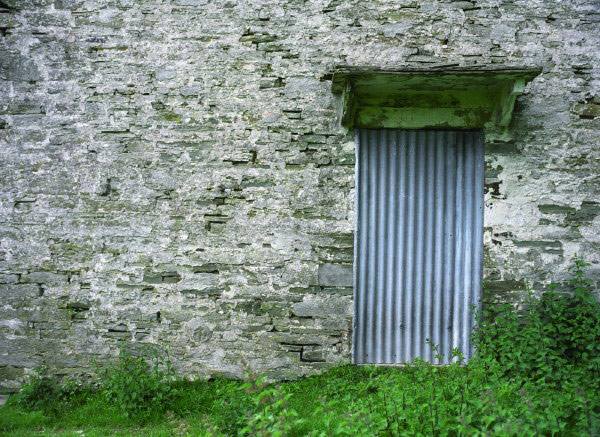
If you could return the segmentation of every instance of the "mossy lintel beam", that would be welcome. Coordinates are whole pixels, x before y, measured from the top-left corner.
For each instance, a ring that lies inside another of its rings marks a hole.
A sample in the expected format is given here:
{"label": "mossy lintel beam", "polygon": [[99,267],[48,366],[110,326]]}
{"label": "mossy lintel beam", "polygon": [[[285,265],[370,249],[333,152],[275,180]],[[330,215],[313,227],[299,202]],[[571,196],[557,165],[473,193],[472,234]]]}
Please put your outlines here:
{"label": "mossy lintel beam", "polygon": [[341,66],[336,68],[333,75],[332,92],[342,95],[342,124],[348,128],[358,127],[367,128],[440,128],[502,130],[509,124],[517,96],[523,92],[526,84],[540,73],[541,69],[506,68],[465,68],[451,67],[422,70],[417,69],[385,70]]}

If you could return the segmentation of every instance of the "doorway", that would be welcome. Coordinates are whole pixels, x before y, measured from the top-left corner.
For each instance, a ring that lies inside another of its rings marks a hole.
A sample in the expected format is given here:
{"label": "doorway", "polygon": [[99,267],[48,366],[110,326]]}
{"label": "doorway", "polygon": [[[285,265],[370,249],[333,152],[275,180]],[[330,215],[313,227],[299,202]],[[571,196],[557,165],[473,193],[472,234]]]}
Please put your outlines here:
{"label": "doorway", "polygon": [[[473,307],[478,307],[481,296],[484,181],[484,147],[482,131],[440,130],[356,129],[357,158],[356,171],[356,211],[353,360],[357,364],[396,364],[409,362],[418,357],[436,364],[449,363],[452,348],[458,347],[467,357],[472,355],[470,337],[474,321]],[[439,346],[443,359],[436,359],[427,341]]]}

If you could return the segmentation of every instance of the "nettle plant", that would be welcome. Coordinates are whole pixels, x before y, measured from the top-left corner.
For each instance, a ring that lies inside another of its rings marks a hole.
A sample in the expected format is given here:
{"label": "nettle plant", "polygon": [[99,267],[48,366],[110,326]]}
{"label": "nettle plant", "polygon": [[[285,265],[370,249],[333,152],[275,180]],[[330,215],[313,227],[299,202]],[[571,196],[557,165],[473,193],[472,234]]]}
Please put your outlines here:
{"label": "nettle plant", "polygon": [[55,379],[49,377],[46,370],[42,368],[36,368],[27,383],[23,385],[20,391],[14,396],[9,399],[9,404],[15,404],[28,411],[33,411],[40,410],[49,413],[55,413],[63,397],[63,392],[60,386]]}
{"label": "nettle plant", "polygon": [[480,315],[474,339],[479,359],[501,370],[502,374],[508,377],[560,385],[566,380],[581,378],[592,378],[592,381],[600,382],[600,304],[592,291],[593,281],[585,278],[584,268],[590,265],[576,257],[570,269],[572,276],[570,283],[570,290],[559,292],[557,284],[552,284],[547,291],[538,297],[531,292],[524,302],[524,311],[519,311],[511,304],[496,304],[485,308]]}
{"label": "nettle plant", "polygon": [[99,370],[100,376],[99,392],[107,402],[119,408],[128,416],[149,414],[155,412],[163,412],[177,393],[173,383],[176,377],[167,352],[161,353],[157,347],[143,349],[140,355],[134,356],[121,348],[118,361],[112,366]]}
{"label": "nettle plant", "polygon": [[287,404],[292,394],[286,394],[277,385],[269,384],[266,377],[260,375],[255,371],[251,370],[245,361],[241,362],[246,368],[246,382],[240,387],[252,401],[254,408],[247,413],[246,424],[239,431],[239,435],[274,437],[287,436],[297,427],[303,423],[303,419],[298,418],[298,413]]}

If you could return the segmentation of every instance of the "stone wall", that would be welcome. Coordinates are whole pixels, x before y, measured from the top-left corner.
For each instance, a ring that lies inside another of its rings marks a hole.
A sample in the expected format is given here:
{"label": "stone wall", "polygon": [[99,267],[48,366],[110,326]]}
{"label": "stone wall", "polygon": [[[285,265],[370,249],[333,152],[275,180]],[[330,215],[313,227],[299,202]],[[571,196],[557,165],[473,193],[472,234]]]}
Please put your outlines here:
{"label": "stone wall", "polygon": [[599,135],[600,9],[595,0],[487,0],[465,1],[429,0],[248,0],[0,0],[0,377],[2,390],[14,390],[33,366],[43,365],[60,374],[88,373],[92,362],[116,356],[118,343],[155,343],[168,348],[179,373],[197,377],[242,375],[244,363],[275,378],[291,378],[349,361],[351,346],[354,179],[354,139],[338,123],[339,98],[330,92],[333,67],[340,64],[385,68],[493,65],[543,68],[516,103],[511,130],[514,140],[486,145],[485,277],[487,295],[512,300],[527,287],[565,280],[572,255],[579,253],[595,264],[590,273],[598,277],[600,258],[600,176]]}

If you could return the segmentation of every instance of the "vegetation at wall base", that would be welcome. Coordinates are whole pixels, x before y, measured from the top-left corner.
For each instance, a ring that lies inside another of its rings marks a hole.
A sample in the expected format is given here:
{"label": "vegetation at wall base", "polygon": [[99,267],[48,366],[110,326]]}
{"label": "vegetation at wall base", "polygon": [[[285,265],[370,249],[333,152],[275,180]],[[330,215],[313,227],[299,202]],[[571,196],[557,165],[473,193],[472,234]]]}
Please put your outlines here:
{"label": "vegetation at wall base", "polygon": [[[136,356],[122,350],[117,363],[99,369],[94,385],[74,381],[56,381],[40,370],[0,411],[0,435],[132,435],[165,436],[169,435],[328,436],[373,435],[389,436],[476,435],[520,436],[527,435],[600,435],[600,305],[592,293],[592,282],[584,277],[584,261],[575,258],[570,289],[561,293],[555,288],[539,296],[532,294],[520,308],[502,304],[486,305],[480,317],[474,339],[479,354],[467,362],[459,350],[452,351],[453,364],[441,367],[418,360],[404,367],[344,366],[334,368],[323,374],[294,381],[271,384],[249,369],[246,381],[223,380],[199,381],[176,380],[166,353],[149,348]],[[438,345],[430,344],[436,354]]]}
{"label": "vegetation at wall base", "polygon": [[164,355],[160,353],[158,348],[144,348],[139,355],[135,356],[121,349],[118,362],[112,367],[99,369],[100,379],[98,393],[107,403],[119,406],[126,416],[141,416],[164,412],[166,407],[173,401],[177,391],[173,385],[175,374],[168,356],[168,350]]}

